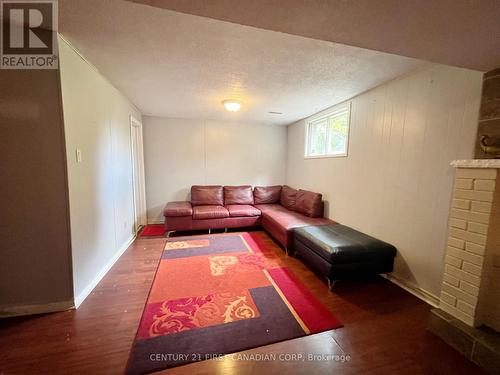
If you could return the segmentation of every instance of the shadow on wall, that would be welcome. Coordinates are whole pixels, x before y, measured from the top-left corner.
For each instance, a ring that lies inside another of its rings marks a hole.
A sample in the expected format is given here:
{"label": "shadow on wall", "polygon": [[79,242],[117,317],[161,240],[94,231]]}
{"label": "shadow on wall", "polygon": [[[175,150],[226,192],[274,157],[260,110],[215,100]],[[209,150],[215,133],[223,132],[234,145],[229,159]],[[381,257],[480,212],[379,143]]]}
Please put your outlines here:
{"label": "shadow on wall", "polygon": [[324,205],[324,217],[325,217],[329,218],[333,220],[330,216],[330,202],[325,200],[323,201]]}
{"label": "shadow on wall", "polygon": [[[179,197],[178,200],[181,201],[190,201],[190,187],[188,188],[181,189],[175,192],[175,196],[176,198]],[[166,201],[165,204],[167,203]]]}
{"label": "shadow on wall", "polygon": [[[155,206],[148,210],[148,224],[164,223],[163,212],[165,206],[169,200],[165,200],[163,204]],[[175,201],[190,201],[190,188],[186,188],[178,190],[174,193]]]}
{"label": "shadow on wall", "polygon": [[[163,210],[165,206],[163,205],[159,205],[151,208],[148,213],[148,218],[147,220],[148,224],[154,224],[163,223],[164,219],[163,218]],[[166,201],[165,204],[167,203]]]}
{"label": "shadow on wall", "polygon": [[404,257],[400,251],[398,251],[395,260],[393,273],[398,275],[398,279],[400,278],[404,280],[405,284],[410,284],[408,285],[417,287],[417,281],[414,275],[408,265]]}

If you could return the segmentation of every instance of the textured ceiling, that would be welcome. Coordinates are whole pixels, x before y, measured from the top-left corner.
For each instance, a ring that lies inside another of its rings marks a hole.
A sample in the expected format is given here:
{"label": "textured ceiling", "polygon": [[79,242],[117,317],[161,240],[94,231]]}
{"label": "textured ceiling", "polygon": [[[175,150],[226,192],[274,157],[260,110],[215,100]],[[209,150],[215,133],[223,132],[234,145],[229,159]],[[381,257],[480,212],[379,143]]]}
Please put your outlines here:
{"label": "textured ceiling", "polygon": [[[396,77],[427,65],[423,61],[348,46],[239,25],[118,0],[59,0],[59,32],[93,64],[146,115],[186,118],[233,120],[283,125],[291,123],[358,94]],[[220,102],[228,98],[239,99],[244,103],[239,113],[227,113]],[[269,114],[270,111],[282,112],[282,115]]]}
{"label": "textured ceiling", "polygon": [[481,71],[488,71],[500,67],[500,0],[306,0],[148,0],[128,0],[158,7],[255,27],[377,50]]}

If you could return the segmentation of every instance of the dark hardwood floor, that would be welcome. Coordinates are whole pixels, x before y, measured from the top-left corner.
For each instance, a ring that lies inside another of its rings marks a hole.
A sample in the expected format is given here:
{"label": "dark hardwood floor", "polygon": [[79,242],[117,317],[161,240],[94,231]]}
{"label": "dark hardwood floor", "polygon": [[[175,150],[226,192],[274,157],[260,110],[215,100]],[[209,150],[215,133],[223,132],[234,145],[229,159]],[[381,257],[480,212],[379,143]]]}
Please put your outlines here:
{"label": "dark hardwood floor", "polygon": [[[285,259],[289,267],[344,324],[343,328],[250,350],[242,353],[257,355],[274,353],[276,360],[251,361],[229,355],[220,360],[204,361],[164,371],[165,374],[349,374],[478,374],[482,371],[425,329],[430,306],[383,278],[366,281],[337,282],[333,292],[328,291],[326,284],[309,271],[299,260],[287,256],[275,245],[278,254]],[[165,240],[161,238],[140,238],[133,243],[78,310],[36,316],[4,319],[0,321],[0,374],[119,374],[123,373],[144,305]],[[302,354],[306,360],[280,357],[280,354]],[[338,361],[322,357],[330,354],[339,356]],[[273,242],[262,232],[258,232],[268,241]],[[316,355],[315,360],[308,360],[308,355]],[[348,359],[341,362],[341,355]]]}

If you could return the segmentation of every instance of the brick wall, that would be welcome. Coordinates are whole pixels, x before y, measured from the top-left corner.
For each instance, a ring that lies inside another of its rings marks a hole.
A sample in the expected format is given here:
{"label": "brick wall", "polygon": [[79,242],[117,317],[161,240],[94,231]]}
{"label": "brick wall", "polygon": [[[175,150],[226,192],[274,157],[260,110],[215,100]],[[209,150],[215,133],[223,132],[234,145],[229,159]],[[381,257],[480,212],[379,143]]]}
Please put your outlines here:
{"label": "brick wall", "polygon": [[480,302],[484,297],[480,289],[486,282],[482,271],[487,267],[486,254],[490,244],[488,239],[492,231],[499,231],[500,229],[492,228],[493,218],[497,211],[493,209],[497,194],[495,192],[497,185],[497,169],[465,168],[457,168],[456,173],[455,187],[449,221],[449,233],[441,295],[440,308],[472,326],[482,324],[479,306]]}

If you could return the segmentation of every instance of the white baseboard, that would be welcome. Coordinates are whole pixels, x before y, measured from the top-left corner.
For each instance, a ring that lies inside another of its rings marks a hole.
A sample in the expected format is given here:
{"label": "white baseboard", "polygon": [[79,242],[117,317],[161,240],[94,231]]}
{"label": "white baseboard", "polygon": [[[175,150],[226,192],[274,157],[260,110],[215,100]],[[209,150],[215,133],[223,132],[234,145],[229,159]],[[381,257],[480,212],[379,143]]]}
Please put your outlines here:
{"label": "white baseboard", "polygon": [[383,274],[382,276],[418,298],[429,304],[434,307],[439,307],[439,301],[440,301],[439,297],[415,285],[392,274]]}
{"label": "white baseboard", "polygon": [[148,225],[157,224],[164,224],[164,221],[162,220],[149,220],[148,223]]}
{"label": "white baseboard", "polygon": [[4,318],[8,317],[28,315],[55,312],[61,311],[65,311],[73,308],[74,306],[73,300],[67,300],[69,301],[64,301],[48,303],[31,305],[0,307],[0,318]]}
{"label": "white baseboard", "polygon": [[75,296],[74,303],[74,307],[78,308],[85,299],[90,295],[93,290],[102,279],[121,256],[127,249],[135,239],[137,237],[133,234],[132,237],[124,243],[116,253],[85,288],[82,292]]}

